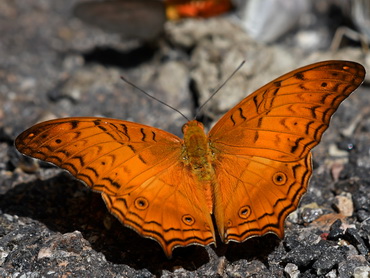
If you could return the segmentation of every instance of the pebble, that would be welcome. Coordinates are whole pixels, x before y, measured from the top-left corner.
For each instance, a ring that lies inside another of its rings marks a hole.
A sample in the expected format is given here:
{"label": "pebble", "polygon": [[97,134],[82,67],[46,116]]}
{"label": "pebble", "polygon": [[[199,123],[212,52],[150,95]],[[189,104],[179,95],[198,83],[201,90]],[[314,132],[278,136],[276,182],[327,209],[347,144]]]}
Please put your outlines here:
{"label": "pebble", "polygon": [[344,192],[340,194],[342,195],[335,196],[334,205],[334,207],[337,211],[338,212],[345,216],[349,216],[348,217],[352,216],[354,211],[354,207],[351,193],[344,193]]}
{"label": "pebble", "polygon": [[297,265],[291,263],[287,263],[287,264],[284,269],[284,273],[286,273],[287,277],[292,278],[298,278],[300,274],[300,272]]}

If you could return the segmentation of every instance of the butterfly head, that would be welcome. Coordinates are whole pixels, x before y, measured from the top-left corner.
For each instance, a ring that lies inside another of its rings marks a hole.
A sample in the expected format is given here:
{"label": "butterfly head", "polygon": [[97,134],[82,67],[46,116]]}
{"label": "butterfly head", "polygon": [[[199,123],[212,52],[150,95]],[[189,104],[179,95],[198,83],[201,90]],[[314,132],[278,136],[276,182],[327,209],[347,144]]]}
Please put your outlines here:
{"label": "butterfly head", "polygon": [[190,132],[190,133],[199,132],[203,132],[204,134],[204,127],[202,123],[196,120],[192,120],[183,125],[182,130],[182,131],[184,135]]}

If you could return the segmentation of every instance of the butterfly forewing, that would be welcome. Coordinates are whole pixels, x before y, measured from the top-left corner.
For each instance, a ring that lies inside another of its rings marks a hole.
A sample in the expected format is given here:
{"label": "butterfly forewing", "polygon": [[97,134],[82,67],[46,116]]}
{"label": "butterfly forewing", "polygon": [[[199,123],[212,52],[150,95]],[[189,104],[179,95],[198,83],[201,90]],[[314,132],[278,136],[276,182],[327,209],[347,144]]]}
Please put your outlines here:
{"label": "butterfly forewing", "polygon": [[[342,61],[328,61],[307,66],[284,75],[264,86],[243,100],[220,119],[209,134],[210,141],[216,146],[223,146],[223,152],[229,149],[235,152],[251,155],[256,154],[267,158],[283,160],[295,159],[296,156],[303,157],[308,153],[310,149],[319,143],[322,134],[328,126],[331,116],[336,110],[341,102],[361,84],[364,78],[365,70],[360,64]],[[265,149],[269,151],[260,152]]]}
{"label": "butterfly forewing", "polygon": [[309,178],[312,172],[310,150],[319,143],[323,132],[327,129],[331,117],[342,101],[346,98],[363,82],[365,71],[362,66],[354,62],[338,61],[326,61],[301,68],[284,75],[267,84],[243,100],[220,119],[208,135],[212,150],[215,154],[214,165],[216,176],[216,209],[216,219],[221,237],[227,240],[242,241],[251,236],[264,234],[269,231],[283,237],[283,227],[286,216],[296,208],[301,197],[305,193]]}

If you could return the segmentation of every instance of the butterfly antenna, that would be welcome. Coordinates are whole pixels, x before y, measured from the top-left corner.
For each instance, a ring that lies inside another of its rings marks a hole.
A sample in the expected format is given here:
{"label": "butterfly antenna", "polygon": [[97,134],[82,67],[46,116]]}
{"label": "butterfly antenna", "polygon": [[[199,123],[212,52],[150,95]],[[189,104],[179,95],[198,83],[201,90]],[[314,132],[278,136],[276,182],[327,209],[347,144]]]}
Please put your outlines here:
{"label": "butterfly antenna", "polygon": [[218,93],[231,78],[235,75],[237,71],[239,71],[242,66],[244,65],[245,61],[244,59],[241,63],[222,84],[218,87],[206,101],[199,107],[195,116],[194,119],[198,116],[201,111],[212,98]]}
{"label": "butterfly antenna", "polygon": [[183,117],[188,121],[190,121],[182,112],[166,103],[157,98],[153,96],[148,93],[131,82],[126,79],[125,77],[121,76],[121,79],[125,82],[130,85],[134,88],[138,90],[148,97],[151,98],[156,101],[164,105],[180,114]]}

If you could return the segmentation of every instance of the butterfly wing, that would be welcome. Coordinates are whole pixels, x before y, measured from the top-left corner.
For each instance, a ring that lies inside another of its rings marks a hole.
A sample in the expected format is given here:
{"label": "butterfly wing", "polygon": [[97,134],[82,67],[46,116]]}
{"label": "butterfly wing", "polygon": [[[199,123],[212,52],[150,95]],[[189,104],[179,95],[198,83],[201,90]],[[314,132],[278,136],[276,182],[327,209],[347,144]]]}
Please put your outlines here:
{"label": "butterfly wing", "polygon": [[213,165],[216,173],[215,198],[215,216],[221,238],[226,242],[231,240],[240,242],[252,236],[274,233],[282,239],[284,222],[288,214],[297,208],[301,196],[305,193],[312,170],[310,150],[320,142],[323,132],[327,129],[331,117],[341,102],[351,94],[364,80],[365,69],[358,63],[342,61],[326,61],[301,68],[284,75],[267,84],[246,98],[222,117],[209,133],[209,139],[214,158]]}
{"label": "butterfly wing", "polygon": [[94,190],[100,192],[109,210],[125,225],[135,230],[141,235],[155,239],[163,248],[167,256],[171,256],[173,248],[192,244],[200,244],[205,245],[214,242],[214,232],[212,222],[204,196],[195,179],[181,161],[182,157],[182,140],[175,136],[162,130],[126,121],[102,118],[66,118],[40,123],[25,131],[16,139],[16,146],[19,151],[29,156],[50,162],[68,171]]}

